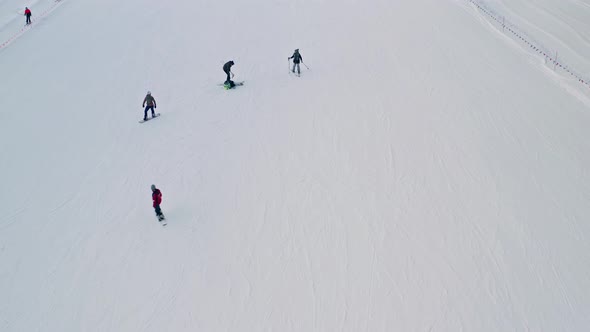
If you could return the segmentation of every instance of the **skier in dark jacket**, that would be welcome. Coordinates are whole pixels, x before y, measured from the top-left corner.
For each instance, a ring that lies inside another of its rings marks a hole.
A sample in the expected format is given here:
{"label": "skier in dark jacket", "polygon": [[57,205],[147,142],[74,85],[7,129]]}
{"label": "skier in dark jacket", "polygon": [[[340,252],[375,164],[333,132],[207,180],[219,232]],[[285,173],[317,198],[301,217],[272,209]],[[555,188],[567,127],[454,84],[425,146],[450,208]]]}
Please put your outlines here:
{"label": "skier in dark jacket", "polygon": [[293,65],[292,72],[295,73],[295,69],[297,69],[297,72],[299,76],[300,74],[300,62],[302,62],[302,57],[300,53],[299,54],[299,49],[295,49],[293,55],[287,59],[293,59]]}
{"label": "skier in dark jacket", "polygon": [[[223,65],[223,70],[226,74],[227,75],[226,80],[224,84],[229,84],[233,87],[234,86],[233,82],[234,83],[231,79],[235,75],[231,72],[231,68],[234,64],[234,62],[233,61],[229,61]],[[230,76],[231,74],[231,78]]]}
{"label": "skier in dark jacket", "polygon": [[148,110],[151,110],[151,114],[153,119],[155,117],[155,113],[154,109],[157,107],[156,102],[154,97],[152,96],[150,91],[148,91],[146,97],[145,97],[143,102],[142,107],[145,107],[144,112],[144,121],[147,121],[147,116]]}
{"label": "skier in dark jacket", "polygon": [[25,11],[24,15],[26,16],[26,23],[27,25],[31,24],[31,19],[32,13],[30,9],[27,8],[29,7],[25,7]]}
{"label": "skier in dark jacket", "polygon": [[153,183],[151,186],[152,193],[153,207],[157,216],[159,221],[161,221],[165,219],[165,218],[161,210],[160,205],[162,201],[162,194],[160,190],[156,188],[156,187]]}

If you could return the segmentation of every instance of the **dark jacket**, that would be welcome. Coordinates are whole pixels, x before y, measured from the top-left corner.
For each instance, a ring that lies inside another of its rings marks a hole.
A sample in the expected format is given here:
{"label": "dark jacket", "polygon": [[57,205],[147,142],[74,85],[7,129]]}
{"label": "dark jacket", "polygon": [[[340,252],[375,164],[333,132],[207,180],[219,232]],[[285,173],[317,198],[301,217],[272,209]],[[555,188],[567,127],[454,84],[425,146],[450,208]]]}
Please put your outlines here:
{"label": "dark jacket", "polygon": [[145,107],[146,102],[148,106],[152,106],[156,107],[156,103],[155,98],[151,95],[146,95],[143,102],[142,107]]}
{"label": "dark jacket", "polygon": [[299,63],[302,62],[302,57],[300,53],[299,52],[295,52],[290,58],[289,56],[289,59],[293,59],[294,64],[295,63]]}
{"label": "dark jacket", "polygon": [[231,71],[231,67],[235,64],[234,63],[233,61],[228,61],[230,62],[225,63],[223,67],[223,71],[227,73],[229,73]]}
{"label": "dark jacket", "polygon": [[162,194],[159,189],[155,189],[152,193],[153,205],[154,208],[160,205],[162,201]]}

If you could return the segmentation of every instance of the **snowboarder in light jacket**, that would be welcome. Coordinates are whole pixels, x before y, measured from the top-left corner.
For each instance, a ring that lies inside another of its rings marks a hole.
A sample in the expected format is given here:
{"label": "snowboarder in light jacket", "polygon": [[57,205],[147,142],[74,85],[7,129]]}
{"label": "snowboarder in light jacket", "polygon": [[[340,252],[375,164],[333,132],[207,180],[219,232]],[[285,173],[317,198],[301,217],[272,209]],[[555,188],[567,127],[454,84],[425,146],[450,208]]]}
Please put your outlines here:
{"label": "snowboarder in light jacket", "polygon": [[155,210],[156,215],[158,218],[160,222],[164,219],[165,219],[160,207],[160,205],[162,201],[162,194],[160,190],[156,188],[156,187],[153,183],[151,186],[152,193],[153,207]]}
{"label": "snowboarder in light jacket", "polygon": [[293,59],[293,65],[292,72],[295,73],[295,69],[297,69],[298,76],[300,73],[300,61],[301,63],[303,58],[299,52],[299,49],[295,49],[293,55],[287,59]]}
{"label": "snowboarder in light jacket", "polygon": [[143,102],[142,107],[145,107],[144,112],[144,121],[147,121],[147,116],[148,110],[151,110],[151,114],[153,119],[155,117],[155,113],[154,109],[157,107],[155,98],[152,96],[150,91],[148,91],[146,97],[145,97]]}
{"label": "snowboarder in light jacket", "polygon": [[[225,86],[229,85],[230,87],[234,87],[235,85],[233,81],[231,79],[235,75],[231,72],[231,68],[234,64],[234,62],[233,61],[229,61],[225,63],[223,67],[223,70],[226,74],[226,80],[224,83]],[[230,76],[231,74],[231,78]]]}
{"label": "snowboarder in light jacket", "polygon": [[24,15],[26,16],[26,23],[27,25],[31,24],[31,19],[32,13],[30,9],[27,8],[29,7],[25,7],[25,11]]}

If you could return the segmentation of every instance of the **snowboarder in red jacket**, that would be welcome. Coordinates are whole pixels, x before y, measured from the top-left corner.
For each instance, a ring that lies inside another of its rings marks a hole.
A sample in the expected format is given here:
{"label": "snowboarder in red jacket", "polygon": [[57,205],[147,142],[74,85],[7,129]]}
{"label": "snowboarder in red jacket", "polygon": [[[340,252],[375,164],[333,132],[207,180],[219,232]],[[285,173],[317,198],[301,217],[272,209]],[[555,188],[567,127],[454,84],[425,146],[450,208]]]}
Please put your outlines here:
{"label": "snowboarder in red jacket", "polygon": [[31,24],[31,19],[32,13],[30,9],[27,8],[29,7],[25,7],[25,11],[24,15],[26,16],[26,23],[27,25]]}
{"label": "snowboarder in red jacket", "polygon": [[161,221],[165,219],[165,218],[161,210],[160,205],[162,201],[162,194],[160,190],[156,188],[156,187],[153,183],[151,186],[152,193],[153,207],[157,216],[159,221]]}

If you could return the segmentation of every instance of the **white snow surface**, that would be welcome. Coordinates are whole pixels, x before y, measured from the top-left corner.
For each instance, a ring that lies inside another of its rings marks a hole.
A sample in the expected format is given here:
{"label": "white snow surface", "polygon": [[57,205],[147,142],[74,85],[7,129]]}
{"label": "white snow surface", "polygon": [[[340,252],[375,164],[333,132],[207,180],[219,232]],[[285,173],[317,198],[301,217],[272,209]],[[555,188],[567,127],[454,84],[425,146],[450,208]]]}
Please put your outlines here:
{"label": "white snow surface", "polygon": [[[65,0],[1,51],[0,170],[0,331],[587,331],[590,324],[590,113],[582,97],[590,94],[493,26],[472,4],[457,0],[252,0],[248,1]],[[509,18],[549,48],[567,46],[564,54],[581,73],[590,69],[588,24],[590,12],[589,0],[540,1],[532,10],[528,0],[486,2]],[[24,3],[12,0],[0,0],[0,43],[22,30]],[[156,99],[161,117],[140,125],[141,103],[148,89]],[[168,226],[159,226],[151,205],[151,183],[161,188]],[[245,85],[229,92],[218,85],[225,79],[220,66],[232,59],[237,80],[246,80]],[[288,73],[286,58],[299,47],[307,65],[299,78]],[[50,0],[30,2],[34,17],[54,5]]]}

